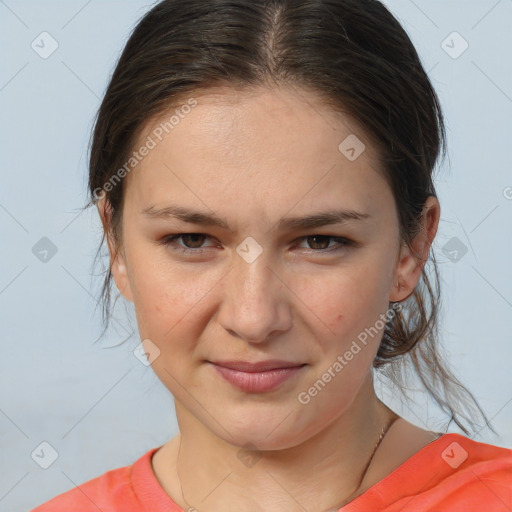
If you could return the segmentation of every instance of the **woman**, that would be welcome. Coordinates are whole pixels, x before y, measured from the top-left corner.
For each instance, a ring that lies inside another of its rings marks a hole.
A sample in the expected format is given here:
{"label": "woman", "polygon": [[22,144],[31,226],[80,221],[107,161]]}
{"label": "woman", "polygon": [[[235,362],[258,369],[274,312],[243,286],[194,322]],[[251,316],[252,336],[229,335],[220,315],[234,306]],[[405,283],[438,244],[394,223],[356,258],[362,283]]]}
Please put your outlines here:
{"label": "woman", "polygon": [[403,419],[376,397],[373,382],[374,367],[396,377],[404,361],[409,360],[430,393],[467,435],[467,419],[454,404],[472,402],[489,423],[471,394],[444,367],[435,345],[438,296],[430,285],[425,267],[441,214],[431,176],[446,138],[438,99],[405,30],[380,2],[373,0],[163,1],[145,15],[126,44],[99,111],[93,135],[90,163],[90,200],[98,207],[111,257],[103,294],[108,318],[111,277],[124,298],[133,302],[146,359],[174,397],[180,433],[162,446],[150,450],[131,466],[115,469],[38,507],[35,511],[279,511],[427,511],[508,510],[512,505],[512,450],[477,442],[462,434],[427,431]]}

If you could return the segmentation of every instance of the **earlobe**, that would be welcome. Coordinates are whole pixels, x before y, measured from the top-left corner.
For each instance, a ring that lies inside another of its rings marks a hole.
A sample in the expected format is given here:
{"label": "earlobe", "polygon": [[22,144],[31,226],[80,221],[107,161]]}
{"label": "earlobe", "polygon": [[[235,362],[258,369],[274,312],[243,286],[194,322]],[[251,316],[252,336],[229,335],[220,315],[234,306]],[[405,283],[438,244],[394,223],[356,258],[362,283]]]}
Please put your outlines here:
{"label": "earlobe", "polygon": [[133,297],[128,273],[127,269],[126,260],[121,247],[116,243],[111,227],[112,210],[109,202],[103,197],[97,204],[104,231],[105,236],[108,246],[110,258],[110,267],[113,279],[120,293],[128,300],[133,302]]}
{"label": "earlobe", "polygon": [[424,204],[420,229],[412,241],[411,244],[412,249],[406,245],[402,246],[396,270],[394,276],[393,286],[389,300],[391,302],[400,302],[405,300],[412,295],[421,277],[422,271],[428,259],[430,248],[436,234],[439,222],[440,214],[440,206],[438,201],[434,196],[430,196]]}

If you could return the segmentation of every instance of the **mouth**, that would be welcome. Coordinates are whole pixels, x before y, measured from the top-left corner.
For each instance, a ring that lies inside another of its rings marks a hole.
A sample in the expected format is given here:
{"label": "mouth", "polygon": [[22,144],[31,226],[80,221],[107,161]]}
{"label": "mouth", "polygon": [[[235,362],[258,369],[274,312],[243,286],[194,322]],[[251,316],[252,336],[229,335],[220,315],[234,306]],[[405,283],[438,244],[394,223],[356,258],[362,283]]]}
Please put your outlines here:
{"label": "mouth", "polygon": [[298,363],[280,360],[268,360],[253,363],[242,361],[227,361],[209,362],[219,375],[239,390],[250,393],[260,393],[272,391],[289,379],[299,373],[308,364],[302,363]]}
{"label": "mouth", "polygon": [[274,360],[268,360],[256,362],[236,361],[232,360],[228,361],[212,361],[211,363],[221,367],[244,372],[251,373],[263,372],[265,371],[299,367],[304,365],[304,363],[293,362],[282,360],[272,359]]}

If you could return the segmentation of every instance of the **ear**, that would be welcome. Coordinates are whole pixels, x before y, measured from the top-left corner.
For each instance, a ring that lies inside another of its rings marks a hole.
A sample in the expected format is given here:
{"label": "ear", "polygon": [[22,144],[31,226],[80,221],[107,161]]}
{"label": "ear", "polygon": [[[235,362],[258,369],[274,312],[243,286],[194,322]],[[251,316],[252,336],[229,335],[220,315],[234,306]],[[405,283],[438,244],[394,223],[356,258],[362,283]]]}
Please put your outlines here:
{"label": "ear", "polygon": [[415,288],[421,276],[422,271],[428,258],[430,248],[437,232],[440,216],[440,205],[438,200],[433,196],[429,196],[426,201],[423,209],[420,229],[411,243],[413,251],[406,246],[402,246],[394,276],[392,287],[389,300],[392,302],[399,302],[404,300],[414,293]]}
{"label": "ear", "polygon": [[117,241],[113,231],[111,222],[112,218],[112,208],[110,203],[104,195],[97,203],[98,210],[103,227],[109,250],[110,258],[110,268],[116,285],[122,295],[128,300],[133,302],[133,297],[129,278],[127,270],[126,260],[122,245]]}

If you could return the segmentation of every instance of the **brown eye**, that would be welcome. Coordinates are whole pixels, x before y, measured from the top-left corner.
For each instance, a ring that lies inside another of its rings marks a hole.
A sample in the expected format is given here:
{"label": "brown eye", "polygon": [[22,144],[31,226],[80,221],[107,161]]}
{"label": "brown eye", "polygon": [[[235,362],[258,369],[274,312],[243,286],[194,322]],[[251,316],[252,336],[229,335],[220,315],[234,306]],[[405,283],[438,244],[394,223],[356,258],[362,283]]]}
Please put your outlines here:
{"label": "brown eye", "polygon": [[182,240],[187,248],[195,249],[196,248],[200,248],[206,237],[205,235],[195,233],[191,233],[189,234],[185,234],[181,235]]}
{"label": "brown eye", "polygon": [[[200,253],[213,246],[212,245],[206,246],[203,245],[206,240],[210,238],[208,235],[200,233],[180,233],[182,234],[168,235],[161,240],[162,244],[174,250],[192,253]],[[180,238],[182,242],[179,243]]]}
{"label": "brown eye", "polygon": [[330,238],[332,237],[318,235],[315,235],[307,237],[308,245],[313,249],[327,249],[329,246]]}
{"label": "brown eye", "polygon": [[[351,241],[345,238],[326,235],[309,235],[301,239],[302,241],[307,243],[307,247],[302,246],[301,248],[311,249],[314,252],[323,253],[321,252],[329,253],[346,249],[354,244]],[[333,245],[332,242],[336,242]]]}

